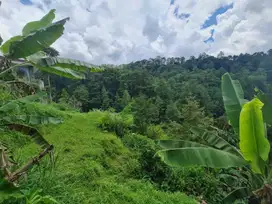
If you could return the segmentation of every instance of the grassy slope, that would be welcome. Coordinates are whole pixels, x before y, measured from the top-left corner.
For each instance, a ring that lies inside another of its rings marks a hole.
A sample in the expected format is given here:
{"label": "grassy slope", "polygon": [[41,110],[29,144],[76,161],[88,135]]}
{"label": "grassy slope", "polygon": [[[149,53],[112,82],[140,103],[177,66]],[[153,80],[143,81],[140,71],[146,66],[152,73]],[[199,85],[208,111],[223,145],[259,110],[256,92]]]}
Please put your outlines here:
{"label": "grassy slope", "polygon": [[[157,191],[151,184],[145,181],[132,179],[130,177],[138,164],[138,161],[134,159],[132,154],[114,134],[103,132],[97,128],[97,119],[101,116],[101,112],[92,112],[87,114],[73,113],[65,119],[63,124],[56,126],[43,128],[43,131],[50,142],[55,145],[56,162],[53,174],[49,169],[49,162],[46,158],[40,167],[36,167],[30,173],[28,177],[28,183],[24,188],[38,188],[43,189],[44,194],[48,194],[52,196],[62,203],[68,204],[87,203],[116,203],[155,204],[161,204],[182,203],[187,204],[196,203],[195,201],[181,193],[169,193]],[[14,147],[20,160],[24,160],[36,154],[38,150],[36,146],[32,144],[28,144],[27,140],[20,139],[21,144],[27,143],[23,148]],[[19,140],[13,137],[13,142]]]}

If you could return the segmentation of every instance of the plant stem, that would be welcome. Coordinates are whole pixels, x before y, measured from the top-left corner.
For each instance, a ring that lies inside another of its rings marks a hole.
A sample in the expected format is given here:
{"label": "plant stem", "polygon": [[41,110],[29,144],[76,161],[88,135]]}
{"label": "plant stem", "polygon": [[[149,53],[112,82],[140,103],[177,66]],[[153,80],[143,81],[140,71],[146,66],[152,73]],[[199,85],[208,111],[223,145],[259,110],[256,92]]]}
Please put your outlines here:
{"label": "plant stem", "polygon": [[49,90],[49,94],[50,104],[52,101],[52,97],[51,88],[50,75],[48,75],[48,82]]}

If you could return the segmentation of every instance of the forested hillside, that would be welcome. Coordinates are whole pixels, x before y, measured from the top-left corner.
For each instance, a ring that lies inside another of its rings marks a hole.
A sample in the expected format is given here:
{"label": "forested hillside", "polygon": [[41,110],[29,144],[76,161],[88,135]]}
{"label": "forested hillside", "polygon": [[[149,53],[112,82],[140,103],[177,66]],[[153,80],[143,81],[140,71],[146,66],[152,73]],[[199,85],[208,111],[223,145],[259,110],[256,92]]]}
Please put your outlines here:
{"label": "forested hillside", "polygon": [[77,60],[59,57],[59,52],[50,46],[62,36],[68,17],[54,23],[55,10],[51,10],[48,14],[38,21],[30,22],[23,27],[21,35],[16,36],[2,42],[0,38],[2,56],[0,62],[0,203],[31,204],[124,203],[141,204],[148,203],[152,204],[235,203],[261,203],[268,204],[272,202],[271,147],[272,104],[270,95],[272,87],[272,51],[234,56],[226,56],[222,53],[215,57],[204,54],[189,59],[160,57],[119,65],[95,65]]}
{"label": "forested hillside", "polygon": [[222,75],[226,72],[230,72],[234,79],[239,79],[245,93],[245,98],[251,98],[254,94],[255,86],[265,92],[270,92],[272,79],[272,51],[270,50],[266,53],[262,52],[251,54],[241,54],[238,56],[226,56],[222,53],[215,57],[203,54],[198,57],[192,57],[186,60],[182,57],[178,58],[170,58],[158,57],[154,59],[144,60],[118,66],[104,65],[109,68],[100,73],[89,73],[87,80],[77,81],[56,77],[52,78],[54,101],[68,103],[84,112],[96,109],[106,110],[113,107],[118,113],[125,108],[128,104],[132,105],[133,112],[135,117],[140,116],[142,122],[149,124],[158,124],[168,122],[173,122],[182,123],[183,116],[182,111],[182,106],[199,107],[198,111],[202,112],[206,115],[215,119],[215,120],[224,116],[224,109],[220,84]]}

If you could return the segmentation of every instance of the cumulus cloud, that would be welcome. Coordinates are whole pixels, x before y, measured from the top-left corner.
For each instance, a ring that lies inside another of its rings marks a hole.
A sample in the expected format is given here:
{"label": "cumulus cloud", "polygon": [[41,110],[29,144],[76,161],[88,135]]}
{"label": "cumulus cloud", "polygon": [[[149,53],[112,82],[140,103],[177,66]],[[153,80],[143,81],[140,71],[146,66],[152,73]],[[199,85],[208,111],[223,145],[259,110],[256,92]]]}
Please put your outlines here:
{"label": "cumulus cloud", "polygon": [[[215,55],[221,50],[229,54],[237,54],[245,52],[265,51],[272,47],[272,38],[270,31],[272,24],[272,0],[241,0],[237,1],[229,0],[206,0],[174,0],[171,5],[169,0],[159,0],[155,1],[139,0],[135,1],[117,0],[32,0],[33,5],[24,5],[18,0],[2,0],[2,6],[0,10],[0,34],[5,40],[14,35],[20,34],[22,27],[29,21],[38,19],[54,7],[57,11],[57,20],[68,16],[72,19],[66,24],[65,34],[53,46],[60,51],[62,56],[83,60],[96,64],[107,63],[119,64],[160,55],[165,57],[198,55],[204,52]],[[223,14],[217,16],[217,24],[201,29],[204,22],[219,8],[230,4],[234,3],[232,8]],[[204,43],[211,36],[211,29],[214,29],[213,42]]]}

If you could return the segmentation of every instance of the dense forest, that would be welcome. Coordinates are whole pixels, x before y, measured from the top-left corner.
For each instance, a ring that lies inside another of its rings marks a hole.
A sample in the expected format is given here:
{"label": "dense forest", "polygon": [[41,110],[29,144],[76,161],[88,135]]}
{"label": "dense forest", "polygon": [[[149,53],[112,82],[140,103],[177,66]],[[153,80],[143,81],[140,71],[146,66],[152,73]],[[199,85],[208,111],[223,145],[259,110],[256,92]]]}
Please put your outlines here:
{"label": "dense forest", "polygon": [[39,21],[30,22],[22,29],[22,34],[5,41],[0,48],[2,55],[0,59],[0,156],[0,203],[33,204],[68,203],[128,203],[143,204],[182,203],[186,204],[197,203],[272,203],[271,176],[271,155],[270,150],[272,115],[272,105],[270,97],[272,86],[272,51],[226,56],[222,52],[216,57],[205,54],[187,59],[180,57],[170,58],[160,57],[118,65],[105,64],[97,66],[84,62],[59,57],[60,53],[50,46],[63,34],[65,22],[69,19],[64,19],[53,23],[56,10],[52,10]]}

